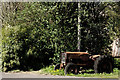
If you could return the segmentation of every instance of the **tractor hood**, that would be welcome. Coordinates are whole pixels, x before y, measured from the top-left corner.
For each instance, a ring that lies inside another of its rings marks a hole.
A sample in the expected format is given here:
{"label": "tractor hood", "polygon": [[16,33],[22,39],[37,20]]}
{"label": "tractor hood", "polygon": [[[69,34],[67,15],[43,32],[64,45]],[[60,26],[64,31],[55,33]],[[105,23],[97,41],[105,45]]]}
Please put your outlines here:
{"label": "tractor hood", "polygon": [[79,54],[81,55],[86,54],[90,54],[86,52],[66,52],[64,53],[71,54]]}

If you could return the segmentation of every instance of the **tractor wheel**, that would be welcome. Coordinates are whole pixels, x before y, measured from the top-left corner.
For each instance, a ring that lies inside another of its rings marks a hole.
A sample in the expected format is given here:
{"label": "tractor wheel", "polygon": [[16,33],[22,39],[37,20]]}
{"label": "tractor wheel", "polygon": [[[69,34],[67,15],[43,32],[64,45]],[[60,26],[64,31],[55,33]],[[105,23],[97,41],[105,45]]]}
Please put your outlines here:
{"label": "tractor wheel", "polygon": [[54,68],[54,70],[59,69],[60,69],[60,64],[56,64]]}
{"label": "tractor wheel", "polygon": [[78,73],[78,69],[76,65],[72,63],[68,63],[66,66],[64,71],[65,75],[70,73],[77,74]]}
{"label": "tractor wheel", "polygon": [[112,57],[111,56],[103,55],[99,57],[95,60],[94,65],[94,69],[95,73],[103,73],[104,72],[109,73],[113,72],[113,62],[114,64],[113,60],[114,61]]}

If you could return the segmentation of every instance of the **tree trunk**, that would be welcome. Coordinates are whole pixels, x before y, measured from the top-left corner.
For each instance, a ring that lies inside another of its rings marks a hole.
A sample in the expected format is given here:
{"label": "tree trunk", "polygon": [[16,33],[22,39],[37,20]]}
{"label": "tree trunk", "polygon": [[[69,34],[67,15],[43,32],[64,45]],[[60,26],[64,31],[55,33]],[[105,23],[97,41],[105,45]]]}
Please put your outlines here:
{"label": "tree trunk", "polygon": [[80,2],[78,2],[78,46],[77,44],[78,48],[79,53],[80,51],[81,39],[81,33],[80,20]]}

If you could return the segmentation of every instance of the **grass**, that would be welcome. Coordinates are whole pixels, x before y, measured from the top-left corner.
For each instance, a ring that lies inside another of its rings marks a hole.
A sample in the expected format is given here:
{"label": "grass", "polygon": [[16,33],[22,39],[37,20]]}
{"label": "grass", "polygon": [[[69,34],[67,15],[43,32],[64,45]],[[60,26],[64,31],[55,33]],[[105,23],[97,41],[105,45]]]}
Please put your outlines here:
{"label": "grass", "polygon": [[64,72],[64,70],[62,69],[60,70],[56,69],[58,70],[54,70],[54,66],[50,66],[45,68],[44,68],[39,71],[40,74],[44,74],[57,75],[65,75]]}
{"label": "grass", "polygon": [[[70,73],[72,74],[67,74],[67,76],[71,76],[82,77],[89,77],[102,78],[118,78],[118,72],[120,72],[118,69],[119,68],[114,68],[113,73],[107,74],[109,73],[90,73],[94,71],[91,69],[86,71],[86,73],[77,74],[77,75]],[[46,74],[55,75],[60,75],[65,76],[63,68],[62,70],[54,70],[54,66],[50,66],[45,68],[44,68],[39,71],[40,74],[44,74],[48,75]]]}

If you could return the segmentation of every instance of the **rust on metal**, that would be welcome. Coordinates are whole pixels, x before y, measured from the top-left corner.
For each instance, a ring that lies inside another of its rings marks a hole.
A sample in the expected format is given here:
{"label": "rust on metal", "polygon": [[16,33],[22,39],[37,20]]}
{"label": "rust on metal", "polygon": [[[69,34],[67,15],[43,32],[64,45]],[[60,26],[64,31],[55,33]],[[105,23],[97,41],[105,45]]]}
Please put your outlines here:
{"label": "rust on metal", "polygon": [[95,58],[101,56],[99,55],[94,55],[91,57]]}
{"label": "rust on metal", "polygon": [[64,53],[71,54],[82,54],[80,55],[84,54],[88,54],[90,53],[82,52],[66,52]]}
{"label": "rust on metal", "polygon": [[60,69],[64,68],[64,64],[62,62],[60,65]]}

